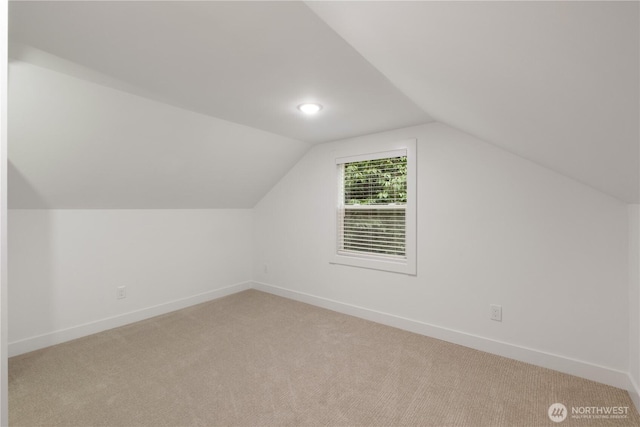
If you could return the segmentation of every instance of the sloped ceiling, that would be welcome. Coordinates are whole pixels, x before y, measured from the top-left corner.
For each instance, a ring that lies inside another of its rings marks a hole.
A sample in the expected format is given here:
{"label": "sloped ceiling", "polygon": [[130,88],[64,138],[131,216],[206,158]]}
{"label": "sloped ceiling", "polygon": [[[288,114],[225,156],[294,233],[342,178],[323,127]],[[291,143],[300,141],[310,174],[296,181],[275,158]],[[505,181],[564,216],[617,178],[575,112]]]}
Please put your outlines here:
{"label": "sloped ceiling", "polygon": [[14,208],[107,209],[218,208],[251,208],[309,148],[309,144],[253,128],[178,108],[26,63],[13,61],[10,67],[11,74],[9,120],[9,207]]}
{"label": "sloped ceiling", "polygon": [[[15,60],[11,62],[9,119],[10,207],[121,208],[252,207],[312,144],[437,120],[465,131],[627,202],[639,201],[639,21],[637,2],[234,2],[10,2],[9,27]],[[294,107],[304,101],[318,101],[326,107],[318,117],[302,117]]]}
{"label": "sloped ceiling", "polygon": [[638,202],[640,195],[640,63],[639,2],[579,2],[563,1],[541,2],[454,2],[308,2],[309,6],[342,37],[432,117],[628,202]]}
{"label": "sloped ceiling", "polygon": [[[145,89],[160,100],[194,111],[304,141],[317,143],[375,131],[423,123],[431,119],[301,2],[193,2],[169,1],[141,2],[28,2],[11,4],[10,39],[34,47]],[[319,120],[303,120],[296,108],[298,104],[312,101],[323,103],[324,111]]]}

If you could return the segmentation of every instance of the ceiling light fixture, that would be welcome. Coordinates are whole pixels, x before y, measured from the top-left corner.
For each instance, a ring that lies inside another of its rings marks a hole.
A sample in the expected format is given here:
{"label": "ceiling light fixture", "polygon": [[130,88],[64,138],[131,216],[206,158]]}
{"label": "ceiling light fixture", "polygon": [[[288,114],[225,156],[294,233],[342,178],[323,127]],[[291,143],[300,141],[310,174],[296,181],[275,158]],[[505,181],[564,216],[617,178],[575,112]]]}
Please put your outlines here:
{"label": "ceiling light fixture", "polygon": [[322,105],[313,103],[306,103],[302,104],[299,104],[297,108],[302,112],[309,115],[312,115],[317,113],[323,108]]}

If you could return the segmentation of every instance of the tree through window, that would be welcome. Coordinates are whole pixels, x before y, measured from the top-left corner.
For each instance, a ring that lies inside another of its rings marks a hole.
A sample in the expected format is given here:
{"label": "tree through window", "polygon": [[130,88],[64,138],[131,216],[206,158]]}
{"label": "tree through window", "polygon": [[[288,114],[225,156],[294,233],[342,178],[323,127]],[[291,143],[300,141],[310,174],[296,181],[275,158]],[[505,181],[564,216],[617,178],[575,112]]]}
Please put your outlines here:
{"label": "tree through window", "polygon": [[373,142],[359,143],[335,153],[336,189],[333,214],[335,238],[332,247],[330,263],[415,275],[417,270],[416,242],[417,216],[416,183],[417,179],[416,159],[417,139],[407,139],[393,142]]}
{"label": "tree through window", "polygon": [[405,224],[407,197],[407,155],[401,155],[339,164],[341,186],[338,215],[340,231],[338,252],[397,258],[404,258],[406,254],[405,245]]}

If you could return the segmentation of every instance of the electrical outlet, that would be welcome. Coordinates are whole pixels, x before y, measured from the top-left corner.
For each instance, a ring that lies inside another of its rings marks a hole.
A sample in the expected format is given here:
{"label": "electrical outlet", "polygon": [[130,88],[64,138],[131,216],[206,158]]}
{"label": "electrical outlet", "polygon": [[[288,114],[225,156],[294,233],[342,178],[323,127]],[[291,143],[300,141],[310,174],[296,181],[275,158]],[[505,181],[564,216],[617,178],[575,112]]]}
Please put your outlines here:
{"label": "electrical outlet", "polygon": [[122,299],[126,298],[126,288],[125,286],[121,286],[116,289],[116,298],[118,299]]}
{"label": "electrical outlet", "polygon": [[491,320],[500,321],[501,323],[502,319],[502,307],[499,305],[490,305],[490,316]]}

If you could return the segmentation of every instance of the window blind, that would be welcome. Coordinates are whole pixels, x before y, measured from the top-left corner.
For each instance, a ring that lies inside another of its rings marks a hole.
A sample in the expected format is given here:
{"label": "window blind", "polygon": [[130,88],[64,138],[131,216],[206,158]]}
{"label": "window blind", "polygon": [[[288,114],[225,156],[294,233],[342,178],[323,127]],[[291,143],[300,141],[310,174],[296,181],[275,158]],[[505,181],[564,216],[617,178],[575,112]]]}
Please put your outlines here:
{"label": "window blind", "polygon": [[337,230],[337,250],[339,254],[344,255],[402,260],[406,260],[406,215],[407,193],[407,161],[406,152],[395,152],[391,155],[383,153],[384,157],[375,157],[363,160],[338,162],[338,177],[339,190]]}

